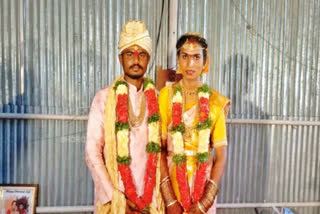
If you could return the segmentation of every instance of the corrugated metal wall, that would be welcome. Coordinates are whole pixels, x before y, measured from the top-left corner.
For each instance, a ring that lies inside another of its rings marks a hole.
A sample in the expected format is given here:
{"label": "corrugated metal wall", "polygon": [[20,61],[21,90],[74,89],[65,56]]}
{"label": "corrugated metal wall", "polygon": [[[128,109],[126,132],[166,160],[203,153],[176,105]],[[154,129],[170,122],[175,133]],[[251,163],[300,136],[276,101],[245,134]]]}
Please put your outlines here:
{"label": "corrugated metal wall", "polygon": [[[127,19],[141,19],[147,24],[155,46],[158,34],[162,5],[162,1],[133,1],[71,0],[67,1],[53,0],[30,0],[22,1],[0,0],[0,56],[1,76],[0,111],[51,114],[86,115],[95,91],[108,84],[121,72],[117,57],[117,43],[120,30]],[[228,118],[320,121],[320,1],[276,0],[266,1],[180,0],[178,10],[178,35],[191,31],[199,31],[208,39],[211,55],[211,72],[204,78],[211,86],[232,99],[232,107]],[[228,164],[219,198],[219,203],[288,202],[320,201],[320,126],[258,125],[244,125],[228,124],[229,148]],[[0,183],[40,183],[39,206],[79,205],[92,204],[93,193],[91,177],[84,163],[84,150],[86,121],[9,120],[1,119],[0,124]],[[168,1],[164,1],[164,9],[156,60],[151,68],[150,76],[154,77],[155,65],[167,66]],[[320,213],[319,208],[301,208],[295,210],[301,213]],[[249,213],[241,209],[218,211],[225,213]]]}
{"label": "corrugated metal wall", "polygon": [[[66,1],[56,0],[28,0],[24,1],[0,0],[0,63],[1,67],[0,84],[1,88],[0,99],[0,112],[9,113],[25,113],[71,115],[87,115],[94,93],[99,89],[111,83],[115,77],[122,73],[118,59],[118,37],[121,29],[127,20],[134,19],[143,20],[146,24],[153,41],[153,49],[155,53],[151,59],[151,67],[148,75],[154,79],[155,73],[155,65],[162,65],[166,67],[167,62],[168,8],[168,1],[148,0],[135,1],[81,0],[70,0]],[[86,121],[34,120],[0,120],[0,183],[36,183],[40,185],[39,192],[39,206],[89,205],[93,204],[93,188],[91,176],[88,172],[84,158],[84,152],[86,128]],[[164,15],[161,21],[162,6]],[[156,43],[159,35],[159,40],[157,48]]]}
{"label": "corrugated metal wall", "polygon": [[[240,1],[182,0],[179,3],[178,21],[178,35],[191,31],[201,32],[208,40],[211,53],[211,71],[205,79],[214,88],[231,98],[232,104],[229,119],[266,119],[287,120],[320,121],[320,1],[315,0],[301,1],[294,0],[290,1],[280,0],[264,1],[244,0]],[[278,202],[295,202],[320,201],[320,126],[256,125],[242,125],[228,124],[229,148],[228,166],[221,189],[219,203]],[[301,213],[320,213],[320,208],[300,209],[295,209]],[[245,213],[243,209],[236,210],[224,210],[225,213]]]}

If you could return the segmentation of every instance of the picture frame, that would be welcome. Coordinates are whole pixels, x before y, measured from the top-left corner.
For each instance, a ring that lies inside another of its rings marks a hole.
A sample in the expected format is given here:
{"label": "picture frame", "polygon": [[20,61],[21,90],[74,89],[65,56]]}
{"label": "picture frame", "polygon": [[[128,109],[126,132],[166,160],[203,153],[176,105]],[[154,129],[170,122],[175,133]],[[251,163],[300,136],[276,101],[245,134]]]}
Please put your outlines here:
{"label": "picture frame", "polygon": [[36,212],[36,208],[38,192],[38,185],[36,184],[0,184],[0,213],[3,214],[35,214]]}

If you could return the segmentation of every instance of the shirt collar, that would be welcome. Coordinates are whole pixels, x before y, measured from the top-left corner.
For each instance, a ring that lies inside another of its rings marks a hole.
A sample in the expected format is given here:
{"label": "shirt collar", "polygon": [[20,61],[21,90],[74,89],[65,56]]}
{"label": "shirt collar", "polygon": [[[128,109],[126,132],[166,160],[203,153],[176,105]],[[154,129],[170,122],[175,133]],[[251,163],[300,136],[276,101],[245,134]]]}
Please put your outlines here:
{"label": "shirt collar", "polygon": [[138,90],[137,90],[136,86],[135,86],[130,83],[126,81],[127,85],[128,83],[128,87],[130,91],[131,92],[132,92],[136,94],[140,94],[143,90],[143,84],[141,87],[138,92]]}

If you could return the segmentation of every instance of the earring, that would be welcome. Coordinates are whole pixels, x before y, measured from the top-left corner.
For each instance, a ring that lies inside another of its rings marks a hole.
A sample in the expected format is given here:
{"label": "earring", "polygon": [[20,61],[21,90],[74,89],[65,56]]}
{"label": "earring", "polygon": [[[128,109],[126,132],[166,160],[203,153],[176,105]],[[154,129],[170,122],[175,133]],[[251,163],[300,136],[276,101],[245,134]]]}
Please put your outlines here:
{"label": "earring", "polygon": [[180,68],[179,63],[178,63],[176,72],[177,74],[181,74],[182,72]]}
{"label": "earring", "polygon": [[177,74],[181,74],[182,72],[179,66],[176,72]]}

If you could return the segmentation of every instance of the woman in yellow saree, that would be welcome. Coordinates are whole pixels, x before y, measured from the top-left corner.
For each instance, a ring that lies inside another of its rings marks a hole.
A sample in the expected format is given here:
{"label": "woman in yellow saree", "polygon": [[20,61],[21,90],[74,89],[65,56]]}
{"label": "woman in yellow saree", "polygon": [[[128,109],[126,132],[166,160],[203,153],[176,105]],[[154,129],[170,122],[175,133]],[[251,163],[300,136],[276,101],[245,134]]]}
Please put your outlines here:
{"label": "woman in yellow saree", "polygon": [[[167,213],[215,213],[215,200],[226,163],[226,151],[227,141],[225,120],[230,106],[230,100],[201,82],[200,77],[203,74],[208,72],[209,64],[209,57],[206,40],[196,33],[186,33],[178,41],[176,46],[177,50],[178,72],[182,74],[183,78],[177,83],[167,86],[160,91],[159,100],[159,105],[161,122],[162,142],[161,175],[161,181],[160,185],[162,194],[166,207]],[[215,157],[211,154],[214,148]]]}

